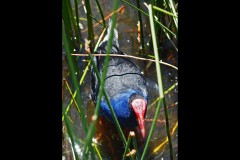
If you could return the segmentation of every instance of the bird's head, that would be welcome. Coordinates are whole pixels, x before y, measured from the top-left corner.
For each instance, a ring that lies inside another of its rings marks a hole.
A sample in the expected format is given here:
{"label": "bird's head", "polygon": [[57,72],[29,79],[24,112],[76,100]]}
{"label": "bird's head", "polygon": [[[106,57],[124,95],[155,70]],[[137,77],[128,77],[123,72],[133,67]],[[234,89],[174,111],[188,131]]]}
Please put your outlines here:
{"label": "bird's head", "polygon": [[141,133],[143,138],[145,138],[145,117],[147,109],[147,103],[145,99],[140,95],[136,94],[135,94],[131,96],[130,101],[130,106],[136,117],[140,128]]}

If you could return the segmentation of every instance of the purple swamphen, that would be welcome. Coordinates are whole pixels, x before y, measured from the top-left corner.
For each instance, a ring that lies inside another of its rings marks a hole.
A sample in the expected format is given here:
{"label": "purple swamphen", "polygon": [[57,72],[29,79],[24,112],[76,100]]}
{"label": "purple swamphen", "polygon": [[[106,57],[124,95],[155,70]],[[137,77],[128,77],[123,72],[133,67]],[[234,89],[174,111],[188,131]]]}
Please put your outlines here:
{"label": "purple swamphen", "polygon": [[[111,56],[109,61],[107,73],[104,87],[109,97],[111,104],[112,105],[117,118],[122,128],[133,129],[139,127],[142,137],[145,138],[145,117],[147,109],[148,95],[146,86],[146,82],[140,70],[137,65],[127,58],[123,57],[115,57]],[[112,26],[112,22],[110,18],[109,20],[107,33],[103,40],[100,44],[95,53],[100,54],[106,54],[107,44],[109,40],[110,34],[110,30]],[[100,107],[100,115],[110,121],[110,122],[114,123],[110,110],[104,96],[102,96]],[[93,74],[92,79],[92,97],[95,103],[96,103],[100,84],[93,70],[92,71]],[[113,43],[112,45],[111,54],[120,54],[124,55],[126,54],[119,50],[118,35],[118,30],[114,29]],[[104,57],[100,56],[96,56],[95,59],[100,75],[102,75],[103,69]]]}

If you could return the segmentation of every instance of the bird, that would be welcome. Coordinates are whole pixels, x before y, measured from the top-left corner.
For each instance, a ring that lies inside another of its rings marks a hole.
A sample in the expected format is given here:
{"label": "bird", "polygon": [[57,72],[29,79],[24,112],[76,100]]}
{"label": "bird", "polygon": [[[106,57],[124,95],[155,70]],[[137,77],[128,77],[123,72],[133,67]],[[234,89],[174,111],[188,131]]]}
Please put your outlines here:
{"label": "bird", "polygon": [[[110,56],[110,59],[105,80],[104,87],[117,118],[120,125],[123,128],[133,129],[137,128],[139,129],[143,139],[146,135],[145,124],[145,119],[147,111],[148,98],[148,94],[146,81],[140,69],[134,62],[129,59],[125,57],[118,57]],[[107,50],[107,45],[109,41],[110,33],[111,28],[113,27],[111,18],[109,18],[108,25],[107,33],[99,45],[95,53],[98,54],[106,54]],[[113,118],[105,97],[102,96],[100,105],[100,109],[99,114],[107,120],[112,123],[114,123]],[[96,106],[97,96],[99,92],[100,84],[97,78],[96,74],[92,68],[92,87],[91,92],[92,98]],[[114,28],[112,46],[110,53],[115,54],[128,55],[119,49],[118,32],[116,28]],[[97,66],[97,69],[102,77],[103,72],[104,56],[95,56],[94,60]]]}

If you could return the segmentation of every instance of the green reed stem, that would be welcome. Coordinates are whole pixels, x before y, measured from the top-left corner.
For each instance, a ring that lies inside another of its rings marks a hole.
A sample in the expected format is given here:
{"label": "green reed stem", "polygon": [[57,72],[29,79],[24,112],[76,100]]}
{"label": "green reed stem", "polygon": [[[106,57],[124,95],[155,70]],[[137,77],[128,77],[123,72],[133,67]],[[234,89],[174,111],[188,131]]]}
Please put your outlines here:
{"label": "green reed stem", "polygon": [[154,9],[155,9],[168,15],[175,17],[178,17],[172,13],[160,8],[156,6],[152,6],[153,8]]}
{"label": "green reed stem", "polygon": [[[158,23],[161,27],[163,29],[164,29],[170,33],[175,37],[176,37],[176,34],[174,33],[165,26],[160,22],[154,18],[154,21]],[[136,9],[144,14],[149,17],[149,14],[148,14],[140,9],[136,7],[130,3],[124,0],[122,0],[123,2]]]}
{"label": "green reed stem", "polygon": [[[72,55],[71,57],[71,52],[69,48],[69,41],[70,39],[67,35],[65,31],[64,24],[62,28],[62,33],[63,37],[64,47],[66,50],[66,54],[70,71],[73,82],[74,87],[77,93],[76,96],[76,100],[78,104],[80,111],[80,116],[83,127],[84,130],[87,135],[88,132],[88,127],[86,119],[84,113],[82,105],[81,97],[80,86],[77,79],[76,71],[74,67],[74,62]],[[93,150],[92,146],[90,146],[91,154],[92,159],[95,159]]]}
{"label": "green reed stem", "polygon": [[[115,12],[112,17],[112,27],[110,30],[110,36],[107,47],[107,55],[105,58],[103,67],[103,71],[100,83],[99,92],[97,97],[97,101],[94,114],[92,117],[92,123],[90,124],[89,131],[87,134],[86,139],[86,145],[84,149],[84,154],[83,152],[84,159],[86,159],[88,154],[88,148],[91,144],[90,143],[92,140],[92,138],[96,128],[96,124],[98,117],[100,106],[102,96],[103,92],[106,75],[108,67],[108,65],[110,58],[109,54],[111,50],[112,46],[113,33],[114,29],[116,23],[117,15]],[[114,0],[113,8],[115,11],[118,7],[118,3],[119,4],[118,0]]]}
{"label": "green reed stem", "polygon": [[[105,88],[103,89],[103,93],[104,95],[106,100],[112,114],[114,122],[115,122],[117,129],[124,143],[125,146],[126,144],[126,140],[125,138],[122,130],[115,114],[112,106],[110,102],[110,100],[105,90]],[[93,67],[94,70],[97,76],[99,82],[101,83],[101,77],[99,72],[95,63],[94,64],[93,56],[90,54],[89,56],[91,60]]]}
{"label": "green reed stem", "polygon": [[77,44],[78,44],[77,47],[79,46],[80,42],[79,38],[80,34],[79,20],[78,9],[78,1],[76,0],[74,0],[75,4],[74,7],[75,5],[75,12],[76,20],[73,16],[73,19],[77,22],[75,23],[77,30],[76,34]]}
{"label": "green reed stem", "polygon": [[173,4],[172,0],[166,0],[169,2],[167,3],[166,3],[168,7],[175,16],[173,17],[174,25],[174,26],[176,30],[177,33],[178,31],[178,19],[176,15],[177,15],[177,13]]}
{"label": "green reed stem", "polygon": [[[66,1],[63,0],[62,3],[62,17],[65,27],[66,34],[69,36],[72,35],[72,32],[70,13],[68,10],[68,8],[66,4]],[[68,41],[70,42],[69,44],[69,48],[72,48],[70,49],[74,48],[74,44],[73,40]]]}
{"label": "green reed stem", "polygon": [[96,144],[92,144],[94,145],[95,152],[96,151],[98,156],[100,160],[102,160],[102,157],[98,149]]}
{"label": "green reed stem", "polygon": [[127,142],[125,148],[122,160],[125,160],[127,151],[128,151],[129,146],[131,142],[132,138],[130,134],[131,133],[129,133]]}
{"label": "green reed stem", "polygon": [[140,159],[140,155],[138,151],[138,145],[137,144],[136,133],[133,137],[133,146],[136,151],[136,155],[137,159]]}
{"label": "green reed stem", "polygon": [[91,14],[92,16],[91,11],[90,2],[89,0],[85,0],[85,2],[87,13],[87,17],[88,31],[88,40],[91,40],[90,47],[90,51],[92,51],[94,44],[94,33],[92,21]]}
{"label": "green reed stem", "polygon": [[156,123],[158,115],[159,115],[161,105],[162,99],[160,99],[156,108],[156,109],[153,122],[151,126],[147,140],[144,148],[143,153],[141,157],[141,160],[144,160],[145,158],[148,147],[153,134],[153,132],[155,128]]}
{"label": "green reed stem", "polygon": [[[76,106],[77,104],[75,98],[76,94],[76,90],[73,95],[72,92],[69,86],[67,81],[65,79],[64,81],[66,84],[68,90],[72,97],[71,101],[69,103],[65,111],[63,111],[67,114],[69,110],[72,103],[74,102]],[[82,84],[84,79],[86,76],[86,74],[89,69],[88,69],[90,65],[90,61],[89,61],[86,67],[80,80],[80,87],[81,85]],[[62,122],[64,119],[64,114],[62,117]]]}
{"label": "green reed stem", "polygon": [[103,22],[103,27],[105,28],[106,27],[106,23],[104,17],[101,7],[98,1],[99,0],[95,0],[97,5],[99,9],[100,14]]}
{"label": "green reed stem", "polygon": [[[103,93],[104,95],[110,110],[115,124],[117,129],[124,144],[126,146],[127,141],[126,140],[120,125],[118,121],[112,106],[108,95],[107,94],[105,90],[105,88],[103,88]],[[94,59],[91,53],[89,55],[90,60],[91,60],[94,71],[96,74],[98,80],[101,84],[101,77],[96,65],[94,62]],[[96,51],[98,46],[100,42],[100,39],[99,39],[96,46],[95,47],[94,51]],[[131,155],[130,157],[132,159],[133,159]]]}
{"label": "green reed stem", "polygon": [[77,44],[81,43],[80,42],[79,37],[79,33],[77,28],[76,21],[75,21],[73,13],[71,4],[70,0],[65,0],[66,4],[65,4],[67,8],[67,10],[69,13],[69,17],[71,21],[71,23],[74,29],[75,33],[76,41],[75,40],[73,37],[73,41],[75,41],[74,48],[76,48]]}
{"label": "green reed stem", "polygon": [[[73,29],[75,28],[76,31],[76,27],[75,23],[76,24],[72,14],[73,14],[72,11],[71,4],[69,4],[68,0],[63,0],[62,3],[63,7],[62,8],[62,16],[64,17],[62,17],[65,27],[65,31],[67,36],[68,46],[70,47],[68,47],[71,52],[79,46],[76,46],[80,44],[77,44],[76,39],[74,37]],[[77,71],[77,77],[79,78],[80,73],[78,68],[76,64],[77,63],[73,63],[73,68],[74,66],[76,73]],[[72,58],[75,60],[78,58],[74,57]],[[71,40],[70,38],[71,36]],[[75,33],[76,35],[76,32]]]}
{"label": "green reed stem", "polygon": [[[124,135],[120,125],[114,112],[112,105],[111,106],[110,100],[105,90],[106,89],[103,89],[103,93],[105,97],[106,100],[111,112],[113,119],[117,129],[124,144],[126,147],[126,142],[127,142]],[[91,60],[93,67],[94,70],[97,76],[99,82],[101,83],[101,78],[99,77],[101,77],[96,65],[94,62],[92,54],[89,54],[89,56]]]}
{"label": "green reed stem", "polygon": [[80,80],[80,86],[82,84],[84,79],[86,76],[88,69],[89,71],[90,62],[91,61],[89,61],[85,69],[84,70],[83,74]]}
{"label": "green reed stem", "polygon": [[[168,94],[169,92],[175,88],[178,84],[179,83],[175,83],[175,84],[171,86],[168,90],[164,92],[164,95]],[[153,102],[148,106],[148,110],[153,107],[155,103],[157,103],[160,99],[160,97],[157,97],[159,98],[155,98],[157,99],[153,101],[155,102]]]}
{"label": "green reed stem", "polygon": [[170,131],[170,127],[168,115],[168,111],[167,107],[166,100],[167,99],[163,98],[163,102],[164,112],[166,124],[166,128],[167,134],[169,141],[168,140],[170,152],[170,159],[173,160],[173,153],[172,140]]}
{"label": "green reed stem", "polygon": [[[150,24],[151,28],[152,36],[154,51],[155,58],[156,62],[157,77],[159,89],[159,94],[161,99],[163,99],[163,103],[165,107],[166,106],[166,102],[164,96],[163,86],[162,83],[161,70],[160,66],[158,62],[159,61],[158,50],[157,46],[155,30],[154,25],[152,9],[152,5],[150,4],[149,3],[148,7],[150,18],[149,16],[150,20]],[[171,160],[173,160],[173,154],[172,143],[170,131],[169,125],[166,125],[166,128],[169,141],[170,157]],[[168,120],[168,116],[166,117],[165,115],[166,120],[166,124],[169,123]]]}
{"label": "green reed stem", "polygon": [[[79,114],[80,115],[81,115],[80,110],[80,108],[79,108],[74,96],[66,80],[65,79],[65,83],[68,90],[75,105]],[[69,104],[64,112],[64,114],[62,117],[62,120],[64,120],[64,115],[66,114],[67,114],[70,108],[70,106]]]}
{"label": "green reed stem", "polygon": [[101,25],[101,26],[105,28],[106,26],[106,25],[102,23],[92,16],[91,17],[91,18]]}
{"label": "green reed stem", "polygon": [[70,29],[70,30],[66,30],[68,31],[72,31],[71,30],[71,27],[69,15],[67,7],[65,3],[67,2],[63,1],[62,2],[62,18],[64,21],[63,20],[65,27],[65,28]]}
{"label": "green reed stem", "polygon": [[64,44],[65,50],[66,48],[66,54],[67,58],[70,71],[73,81],[73,84],[75,89],[78,94],[76,96],[77,103],[79,104],[80,114],[81,119],[83,124],[83,127],[86,134],[88,129],[86,120],[82,106],[80,91],[80,84],[79,86],[74,66],[73,64],[74,62],[71,55],[69,48],[69,43],[65,30],[64,32],[64,27],[63,25],[62,32]]}

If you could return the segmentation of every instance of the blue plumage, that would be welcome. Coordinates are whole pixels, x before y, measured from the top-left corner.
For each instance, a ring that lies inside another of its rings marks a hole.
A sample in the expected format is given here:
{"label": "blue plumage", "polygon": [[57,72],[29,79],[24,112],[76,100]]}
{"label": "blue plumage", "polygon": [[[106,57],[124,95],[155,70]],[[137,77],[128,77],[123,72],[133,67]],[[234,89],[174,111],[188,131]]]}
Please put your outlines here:
{"label": "blue plumage", "polygon": [[[134,116],[130,105],[129,104],[129,98],[132,95],[136,94],[143,95],[140,91],[131,89],[129,89],[124,92],[122,92],[116,95],[110,100],[117,118],[118,118],[119,123],[123,126],[128,127],[135,127],[138,125],[136,117]],[[108,120],[113,121],[111,113],[106,101],[104,99],[101,103],[101,105],[100,114],[107,118]],[[147,100],[147,97],[144,98]]]}

